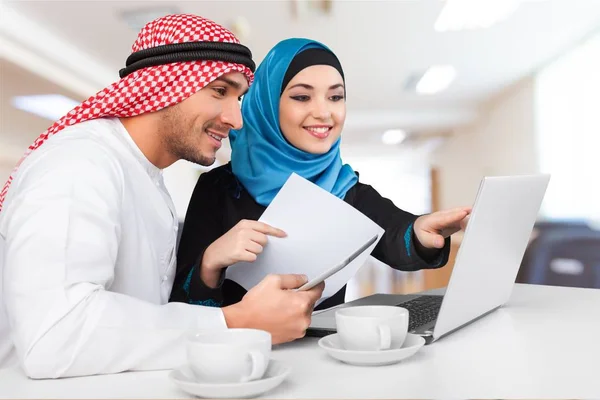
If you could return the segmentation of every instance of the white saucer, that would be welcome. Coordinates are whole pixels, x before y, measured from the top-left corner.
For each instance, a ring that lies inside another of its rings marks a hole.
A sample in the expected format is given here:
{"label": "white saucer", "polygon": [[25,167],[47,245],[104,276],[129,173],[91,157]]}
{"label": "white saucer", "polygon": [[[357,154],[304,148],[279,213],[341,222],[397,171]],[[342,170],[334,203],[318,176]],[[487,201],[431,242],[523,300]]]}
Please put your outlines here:
{"label": "white saucer", "polygon": [[201,382],[194,378],[190,369],[186,366],[175,369],[169,373],[169,377],[179,388],[188,393],[195,396],[209,398],[248,398],[255,397],[276,387],[284,380],[291,371],[291,367],[285,365],[279,361],[271,360],[265,374],[262,379],[241,383],[215,383]]}
{"label": "white saucer", "polygon": [[339,335],[335,334],[329,335],[319,340],[318,344],[322,348],[332,357],[345,363],[363,366],[370,366],[389,365],[397,363],[415,354],[425,343],[425,339],[418,335],[408,333],[406,339],[401,348],[378,351],[369,351],[347,350],[343,348]]}

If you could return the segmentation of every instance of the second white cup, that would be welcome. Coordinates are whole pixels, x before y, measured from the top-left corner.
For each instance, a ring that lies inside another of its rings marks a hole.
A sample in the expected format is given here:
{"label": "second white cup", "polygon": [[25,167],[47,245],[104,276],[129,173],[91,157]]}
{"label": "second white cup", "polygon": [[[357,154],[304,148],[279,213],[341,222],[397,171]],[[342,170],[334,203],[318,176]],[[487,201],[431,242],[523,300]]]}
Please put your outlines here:
{"label": "second white cup", "polygon": [[404,308],[393,306],[357,306],[340,309],[336,311],[336,328],[342,344],[345,349],[350,350],[375,351],[397,348],[401,347],[405,340],[408,332],[409,314],[408,310]]}

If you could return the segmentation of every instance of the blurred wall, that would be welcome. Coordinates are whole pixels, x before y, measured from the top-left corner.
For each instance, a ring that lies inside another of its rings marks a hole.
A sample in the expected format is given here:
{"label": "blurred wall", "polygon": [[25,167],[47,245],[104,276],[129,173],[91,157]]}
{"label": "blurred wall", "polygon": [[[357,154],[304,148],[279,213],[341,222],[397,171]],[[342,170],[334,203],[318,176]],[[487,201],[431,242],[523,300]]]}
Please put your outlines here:
{"label": "blurred wall", "polygon": [[439,200],[441,209],[473,204],[481,178],[487,175],[503,175],[535,173],[539,171],[537,159],[534,110],[535,103],[534,78],[530,77],[510,87],[499,96],[481,106],[481,116],[478,122],[471,126],[456,130],[453,136],[437,149],[432,156],[432,163],[439,171]]}

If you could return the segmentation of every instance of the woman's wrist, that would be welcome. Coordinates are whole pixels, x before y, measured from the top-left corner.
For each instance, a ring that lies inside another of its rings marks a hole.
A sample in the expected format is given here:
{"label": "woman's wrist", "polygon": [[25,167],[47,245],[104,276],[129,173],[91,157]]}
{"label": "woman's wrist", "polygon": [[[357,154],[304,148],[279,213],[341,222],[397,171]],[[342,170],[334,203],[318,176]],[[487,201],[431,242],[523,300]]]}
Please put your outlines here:
{"label": "woman's wrist", "polygon": [[209,248],[207,248],[204,254],[200,264],[200,276],[204,284],[214,289],[218,284],[220,277],[222,268],[212,261],[212,259],[210,256]]}

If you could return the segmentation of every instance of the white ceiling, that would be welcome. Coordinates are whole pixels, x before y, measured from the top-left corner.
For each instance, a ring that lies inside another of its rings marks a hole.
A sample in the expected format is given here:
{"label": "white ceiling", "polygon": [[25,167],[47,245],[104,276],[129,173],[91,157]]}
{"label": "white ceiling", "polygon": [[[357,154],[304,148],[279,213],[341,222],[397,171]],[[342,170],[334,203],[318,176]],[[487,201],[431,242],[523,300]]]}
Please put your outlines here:
{"label": "white ceiling", "polygon": [[[269,49],[281,39],[297,36],[320,40],[332,48],[342,61],[347,79],[349,113],[344,140],[358,144],[378,143],[380,133],[386,128],[402,128],[415,131],[436,131],[467,123],[477,116],[478,104],[496,94],[508,85],[528,75],[576,43],[600,25],[600,0],[545,0],[527,1],[507,20],[487,30],[449,33],[434,32],[433,25],[443,5],[443,1],[431,0],[359,1],[333,1],[331,15],[307,14],[295,19],[291,12],[291,1],[121,1],[3,1],[2,23],[0,27],[0,39],[6,57],[82,96],[100,88],[117,79],[117,72],[123,65],[137,34],[121,17],[123,11],[164,6],[175,7],[177,11],[202,15],[228,26],[238,17],[245,17],[251,29],[244,43],[253,51],[256,61],[260,62]],[[403,90],[406,80],[433,64],[453,64],[459,73],[457,79],[447,91],[437,95],[419,96]]]}

